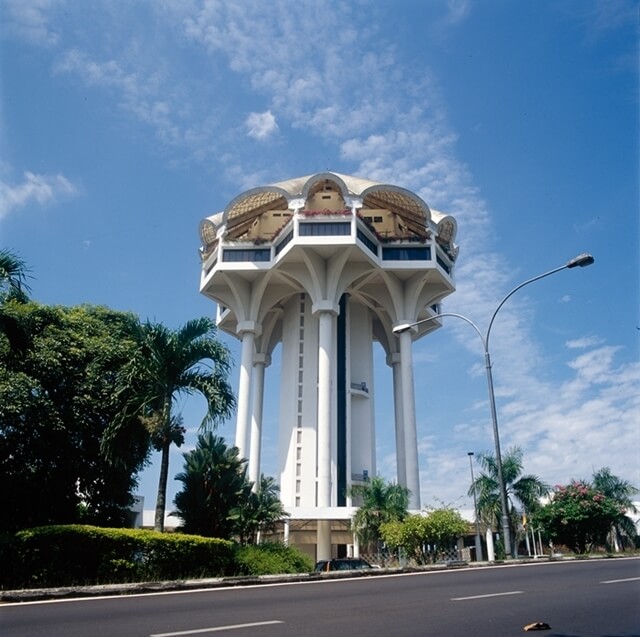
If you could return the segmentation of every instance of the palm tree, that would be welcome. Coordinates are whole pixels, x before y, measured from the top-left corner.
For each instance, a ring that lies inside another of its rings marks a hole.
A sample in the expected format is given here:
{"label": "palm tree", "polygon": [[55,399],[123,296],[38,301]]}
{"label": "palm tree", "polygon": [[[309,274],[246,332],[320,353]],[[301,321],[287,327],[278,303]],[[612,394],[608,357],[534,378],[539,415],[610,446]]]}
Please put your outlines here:
{"label": "palm tree", "polygon": [[26,282],[28,275],[28,269],[24,261],[16,254],[6,249],[0,249],[0,299],[3,301],[12,298],[23,302],[29,299],[27,293],[30,289]]}
{"label": "palm tree", "polygon": [[5,249],[0,249],[0,333],[4,334],[13,348],[19,350],[25,347],[28,339],[27,334],[14,303],[25,303],[29,300],[27,293],[30,289],[26,282],[28,269],[24,261],[17,254]]}
{"label": "palm tree", "polygon": [[[230,365],[229,351],[216,338],[215,324],[207,317],[189,321],[179,329],[173,330],[158,323],[147,322],[141,325],[139,353],[122,372],[118,385],[118,392],[132,392],[133,397],[118,422],[114,423],[115,432],[131,413],[137,414],[149,432],[152,445],[161,452],[161,462],[155,514],[155,530],[164,531],[165,506],[171,443],[182,444],[184,431],[179,417],[173,414],[174,401],[181,395],[201,394],[207,400],[207,410],[200,428],[206,431],[214,427],[222,420],[230,415],[235,405],[235,400],[227,378]],[[106,440],[108,445],[115,437],[112,431]]]}
{"label": "palm tree", "polygon": [[[539,499],[550,492],[550,487],[534,475],[521,475],[523,470],[523,451],[516,446],[509,449],[502,457],[502,472],[507,494],[508,506],[508,515],[512,532],[518,526],[517,522],[519,517],[514,500],[519,504],[521,511],[528,515],[532,513],[539,505]],[[475,488],[477,495],[477,499],[480,522],[490,528],[499,527],[502,514],[497,462],[495,456],[489,453],[480,453],[477,458],[484,471],[479,474],[469,489],[468,495],[472,496]]]}
{"label": "palm tree", "polygon": [[[628,481],[622,479],[612,474],[609,467],[604,467],[593,473],[592,485],[598,492],[615,501],[621,511],[637,513],[637,509],[632,500],[632,496],[639,493],[639,490]],[[633,519],[625,513],[622,513],[614,525],[610,534],[616,551],[627,542],[632,543],[637,535],[637,530]]]}
{"label": "palm tree", "polygon": [[403,520],[407,515],[407,510],[410,492],[408,488],[395,483],[387,483],[383,477],[377,476],[364,484],[354,485],[349,490],[350,495],[361,503],[352,521],[352,526],[360,543],[367,546],[368,552],[377,552],[379,542],[381,537],[380,526],[386,522]]}
{"label": "palm tree", "polygon": [[246,461],[239,456],[238,447],[228,447],[222,437],[208,432],[200,435],[195,449],[183,455],[185,462],[183,471],[175,477],[183,483],[183,488],[175,497],[176,513],[183,521],[184,532],[225,539],[229,539],[233,536],[237,522],[234,513],[243,503],[252,486],[246,475]]}
{"label": "palm tree", "polygon": [[237,533],[242,544],[253,543],[259,543],[259,535],[274,529],[277,522],[285,517],[289,516],[280,500],[279,495],[280,490],[275,478],[262,474],[257,491],[252,491],[253,483],[249,482],[244,500],[234,513],[236,520]]}

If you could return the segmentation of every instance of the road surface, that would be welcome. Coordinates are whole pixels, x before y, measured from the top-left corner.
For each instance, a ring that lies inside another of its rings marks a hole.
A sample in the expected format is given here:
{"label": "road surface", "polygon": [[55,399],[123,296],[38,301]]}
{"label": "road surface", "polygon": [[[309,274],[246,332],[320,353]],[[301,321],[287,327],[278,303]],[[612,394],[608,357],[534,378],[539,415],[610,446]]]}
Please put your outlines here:
{"label": "road surface", "polygon": [[554,637],[640,637],[640,558],[622,558],[503,566],[283,584],[131,596],[7,604],[0,605],[0,636],[7,637],[182,637],[212,635],[230,637],[285,637],[296,636],[348,637],[480,636],[502,637],[524,634],[523,626],[540,620],[549,624],[552,630],[532,634]]}

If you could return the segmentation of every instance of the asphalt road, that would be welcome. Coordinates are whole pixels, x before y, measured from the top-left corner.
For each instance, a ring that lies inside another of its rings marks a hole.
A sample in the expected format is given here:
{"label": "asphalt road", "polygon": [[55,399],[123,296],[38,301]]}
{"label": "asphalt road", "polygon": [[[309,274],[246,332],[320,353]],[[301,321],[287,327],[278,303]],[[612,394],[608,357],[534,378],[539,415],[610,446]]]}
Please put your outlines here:
{"label": "asphalt road", "polygon": [[526,624],[543,620],[552,630],[532,634],[554,637],[640,637],[640,558],[545,563],[332,580],[172,593],[0,605],[0,636],[5,637],[180,637],[224,634],[233,637],[261,637],[318,636],[326,637],[481,636],[497,637],[521,635]]}

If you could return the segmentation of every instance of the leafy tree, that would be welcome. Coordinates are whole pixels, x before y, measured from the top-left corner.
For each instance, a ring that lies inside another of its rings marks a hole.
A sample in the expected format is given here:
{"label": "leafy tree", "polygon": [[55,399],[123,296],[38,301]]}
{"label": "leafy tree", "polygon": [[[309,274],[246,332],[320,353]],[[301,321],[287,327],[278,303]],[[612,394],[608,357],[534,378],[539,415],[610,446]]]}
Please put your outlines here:
{"label": "leafy tree", "polygon": [[567,486],[557,486],[549,503],[541,508],[534,516],[534,523],[540,526],[555,541],[568,547],[576,553],[583,554],[592,550],[595,546],[604,544],[609,531],[624,513],[624,509],[614,500],[606,496],[586,481],[573,481]]}
{"label": "leafy tree", "polygon": [[223,539],[230,539],[235,533],[237,522],[237,510],[245,502],[247,491],[251,486],[246,475],[246,461],[239,457],[238,447],[228,447],[223,438],[209,432],[198,436],[197,447],[193,450],[183,454],[185,462],[183,471],[176,475],[176,479],[183,483],[183,487],[174,500],[176,508],[175,514],[182,519],[184,532]]}
{"label": "leafy tree", "polygon": [[425,515],[409,515],[403,521],[397,520],[381,524],[381,536],[391,549],[402,549],[406,556],[420,565],[435,561],[440,553],[452,547],[458,537],[467,531],[468,526],[457,511],[449,508],[434,509]]}
{"label": "leafy tree", "polygon": [[279,497],[279,487],[274,478],[262,474],[257,492],[252,489],[253,484],[248,481],[242,503],[232,512],[236,527],[236,532],[242,544],[257,544],[258,535],[274,529],[277,522],[288,515]]}
{"label": "leafy tree", "polygon": [[117,393],[129,392],[132,387],[134,395],[123,412],[121,419],[116,420],[105,443],[105,447],[113,457],[117,457],[120,448],[113,441],[132,415],[138,416],[148,429],[155,449],[161,452],[161,462],[155,514],[155,530],[162,531],[164,527],[165,504],[169,465],[169,451],[172,444],[182,445],[184,434],[178,416],[173,413],[174,403],[180,395],[199,393],[207,400],[207,411],[202,423],[204,429],[215,426],[222,420],[230,415],[235,405],[235,400],[227,378],[230,365],[229,351],[217,340],[215,324],[208,317],[189,321],[179,329],[173,330],[157,323],[147,322],[141,326],[141,346],[137,354],[125,368],[119,378]]}
{"label": "leafy tree", "polygon": [[123,410],[125,394],[116,399],[113,389],[118,371],[135,353],[137,346],[135,335],[138,323],[134,316],[100,307],[83,306],[70,308],[44,306],[32,302],[18,303],[10,301],[27,338],[23,350],[17,352],[0,335],[0,464],[3,478],[0,482],[0,509],[6,513],[0,517],[2,529],[13,530],[34,525],[83,521],[103,525],[125,525],[139,471],[144,465],[148,451],[148,436],[138,421],[132,423],[120,440],[122,452],[118,466],[109,462],[101,451],[101,440],[110,422]]}
{"label": "leafy tree", "polygon": [[613,524],[610,535],[614,540],[613,544],[617,547],[627,544],[634,545],[634,541],[637,536],[637,530],[633,519],[626,512],[638,513],[631,497],[640,491],[629,482],[613,475],[608,467],[604,467],[594,472],[592,483],[595,489],[618,504],[621,510],[626,511]]}
{"label": "leafy tree", "polygon": [[381,525],[386,522],[402,520],[406,517],[410,491],[406,487],[393,483],[387,483],[383,477],[377,476],[366,483],[359,485],[353,485],[350,490],[351,497],[362,501],[352,520],[352,526],[360,543],[367,548],[368,552],[377,552],[379,542],[381,538]]}
{"label": "leafy tree", "polygon": [[[523,452],[518,446],[510,448],[507,453],[502,455],[502,471],[507,493],[509,516],[512,538],[514,530],[518,528],[519,515],[516,509],[516,502],[528,516],[537,509],[540,498],[549,493],[550,487],[533,474],[523,475]],[[468,491],[468,495],[472,496],[476,488],[479,516],[481,522],[489,527],[501,528],[501,503],[498,474],[498,468],[495,456],[489,453],[478,454],[478,459],[484,471],[478,475]]]}

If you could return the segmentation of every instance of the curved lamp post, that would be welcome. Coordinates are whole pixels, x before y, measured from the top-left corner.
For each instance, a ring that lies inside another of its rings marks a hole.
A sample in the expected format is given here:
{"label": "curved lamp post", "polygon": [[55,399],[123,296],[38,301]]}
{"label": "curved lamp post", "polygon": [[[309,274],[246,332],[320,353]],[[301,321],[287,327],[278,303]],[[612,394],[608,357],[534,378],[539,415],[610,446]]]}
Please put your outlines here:
{"label": "curved lamp post", "polygon": [[514,288],[504,297],[492,314],[486,334],[484,336],[474,322],[462,315],[455,313],[443,313],[411,323],[398,325],[393,328],[394,333],[399,334],[421,324],[447,316],[456,317],[466,322],[476,331],[482,342],[484,350],[485,366],[489,395],[498,476],[501,507],[501,518],[505,552],[507,556],[511,555],[512,548],[511,543],[506,486],[504,479],[497,418],[491,360],[489,350],[489,341],[492,327],[497,314],[507,300],[516,292],[527,285],[565,269],[571,269],[577,267],[584,267],[594,263],[594,258],[591,254],[583,253],[572,259],[562,266],[553,269],[525,281]]}

